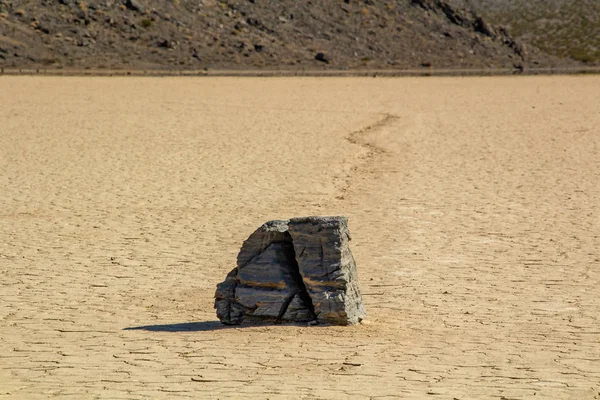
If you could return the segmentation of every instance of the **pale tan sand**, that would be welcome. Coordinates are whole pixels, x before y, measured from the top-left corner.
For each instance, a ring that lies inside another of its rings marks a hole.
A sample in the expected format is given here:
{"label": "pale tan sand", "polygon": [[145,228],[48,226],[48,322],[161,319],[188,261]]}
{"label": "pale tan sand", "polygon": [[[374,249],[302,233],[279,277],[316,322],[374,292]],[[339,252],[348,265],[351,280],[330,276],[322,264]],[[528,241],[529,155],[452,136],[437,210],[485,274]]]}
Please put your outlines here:
{"label": "pale tan sand", "polygon": [[[600,76],[579,77],[366,79],[362,78],[82,78],[0,77],[0,398],[136,399],[141,398],[363,399],[422,398],[591,399],[600,397]],[[351,327],[274,326],[221,329],[212,308],[214,287],[234,265],[240,243],[267,219],[312,215],[349,215],[353,247],[369,319],[367,324]],[[151,329],[123,330],[153,325]]]}

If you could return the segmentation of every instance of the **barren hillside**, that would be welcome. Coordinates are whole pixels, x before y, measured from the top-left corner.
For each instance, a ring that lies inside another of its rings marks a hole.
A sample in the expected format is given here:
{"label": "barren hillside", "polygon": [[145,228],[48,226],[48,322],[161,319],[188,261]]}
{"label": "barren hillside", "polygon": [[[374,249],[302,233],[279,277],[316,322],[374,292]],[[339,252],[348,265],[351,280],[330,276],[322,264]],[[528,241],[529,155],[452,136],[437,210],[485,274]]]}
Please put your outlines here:
{"label": "barren hillside", "polygon": [[569,61],[547,56],[534,47],[512,38],[508,31],[481,18],[471,11],[453,6],[442,0],[400,0],[396,1],[318,0],[307,1],[237,0],[169,1],[145,0],[0,0],[0,68],[77,68],[188,69],[218,68],[249,69],[264,67],[282,69],[428,68],[472,68],[548,66],[569,65]]}
{"label": "barren hillside", "polygon": [[594,0],[453,0],[454,5],[473,8],[492,22],[506,25],[511,33],[523,40],[536,46],[549,54],[572,59],[588,64],[600,65],[600,1]]}

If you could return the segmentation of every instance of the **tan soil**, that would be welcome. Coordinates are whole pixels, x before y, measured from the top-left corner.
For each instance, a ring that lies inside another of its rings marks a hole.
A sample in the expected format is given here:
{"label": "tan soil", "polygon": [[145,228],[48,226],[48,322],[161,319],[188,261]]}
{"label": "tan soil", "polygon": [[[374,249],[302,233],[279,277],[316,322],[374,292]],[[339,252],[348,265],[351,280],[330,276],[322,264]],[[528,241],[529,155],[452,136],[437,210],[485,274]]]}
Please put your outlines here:
{"label": "tan soil", "polygon": [[[600,77],[408,78],[77,78],[0,76],[0,398],[249,398],[253,399],[518,398],[594,399],[600,397],[600,212]],[[315,214],[349,216],[355,254],[368,315],[367,323],[351,327],[257,326],[223,329],[212,310],[214,287],[233,266],[240,243],[265,220]]]}

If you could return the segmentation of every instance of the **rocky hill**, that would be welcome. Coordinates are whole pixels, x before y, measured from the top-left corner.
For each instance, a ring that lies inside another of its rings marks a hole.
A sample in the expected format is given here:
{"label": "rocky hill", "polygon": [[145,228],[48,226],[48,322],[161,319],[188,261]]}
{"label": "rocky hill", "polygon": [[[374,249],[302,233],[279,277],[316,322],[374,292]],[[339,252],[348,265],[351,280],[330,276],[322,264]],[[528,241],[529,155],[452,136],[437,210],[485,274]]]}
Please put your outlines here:
{"label": "rocky hill", "polygon": [[556,56],[573,59],[587,64],[600,65],[600,1],[596,0],[451,0],[455,6],[472,8],[493,23],[505,25],[511,33],[520,39],[535,46],[548,53]]}
{"label": "rocky hill", "polygon": [[0,68],[149,69],[198,69],[211,68],[234,69],[362,69],[463,68],[523,68],[575,65],[571,61],[547,55],[535,47],[513,38],[507,30],[492,23],[471,11],[440,0],[193,0],[0,0]]}

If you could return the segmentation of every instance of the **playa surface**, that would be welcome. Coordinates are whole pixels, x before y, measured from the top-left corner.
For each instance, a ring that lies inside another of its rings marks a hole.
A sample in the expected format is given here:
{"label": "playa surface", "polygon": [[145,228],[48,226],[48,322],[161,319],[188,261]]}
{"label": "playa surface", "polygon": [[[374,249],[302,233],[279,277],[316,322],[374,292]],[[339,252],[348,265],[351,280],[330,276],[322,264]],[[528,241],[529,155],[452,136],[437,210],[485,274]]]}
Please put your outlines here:
{"label": "playa surface", "polygon": [[[88,78],[0,76],[0,399],[69,398],[139,399],[144,398],[360,399],[427,398],[453,399],[600,398],[600,76],[460,78]],[[276,325],[223,328],[213,312],[214,287],[233,266],[242,241],[265,221],[307,215],[347,215],[368,319],[362,325],[346,327]]]}

